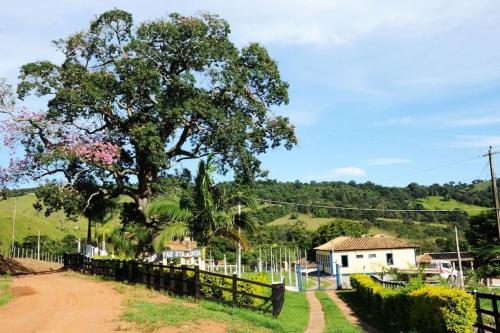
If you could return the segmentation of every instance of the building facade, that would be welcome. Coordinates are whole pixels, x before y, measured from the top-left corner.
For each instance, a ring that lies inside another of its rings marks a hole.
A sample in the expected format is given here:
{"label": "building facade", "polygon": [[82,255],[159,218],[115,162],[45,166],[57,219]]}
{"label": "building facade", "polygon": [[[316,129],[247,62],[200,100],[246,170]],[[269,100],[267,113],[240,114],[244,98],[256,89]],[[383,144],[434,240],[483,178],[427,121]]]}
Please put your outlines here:
{"label": "building facade", "polygon": [[338,237],[322,245],[315,248],[316,252],[316,259],[319,264],[318,269],[328,274],[336,275],[336,265],[339,264],[341,274],[364,273],[380,273],[383,269],[394,268],[401,268],[408,269],[416,266],[416,250],[417,246],[406,241],[397,238],[381,235],[377,235],[372,237]]}

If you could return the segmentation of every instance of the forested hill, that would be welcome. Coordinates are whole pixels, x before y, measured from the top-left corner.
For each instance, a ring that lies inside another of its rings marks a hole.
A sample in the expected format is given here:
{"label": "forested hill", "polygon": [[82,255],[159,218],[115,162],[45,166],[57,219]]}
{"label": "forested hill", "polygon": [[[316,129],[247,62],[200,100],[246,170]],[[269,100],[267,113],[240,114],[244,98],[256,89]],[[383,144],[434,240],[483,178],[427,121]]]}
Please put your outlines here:
{"label": "forested hill", "polygon": [[[316,217],[342,217],[356,220],[377,218],[408,219],[419,221],[436,221],[463,222],[470,215],[479,213],[479,207],[492,207],[491,192],[490,187],[484,182],[479,180],[469,184],[451,182],[443,185],[436,184],[429,186],[420,185],[412,183],[405,187],[388,187],[374,184],[370,182],[358,184],[354,182],[315,182],[303,183],[298,181],[294,182],[279,182],[274,180],[258,181],[254,188],[256,197],[260,199],[296,203],[301,205],[296,206],[284,205],[264,205],[259,214],[259,220],[264,224],[292,211],[310,214]],[[373,208],[382,209],[425,209],[430,210],[435,209],[458,210],[455,212],[404,212],[349,210],[304,206],[308,204],[341,207]]]}

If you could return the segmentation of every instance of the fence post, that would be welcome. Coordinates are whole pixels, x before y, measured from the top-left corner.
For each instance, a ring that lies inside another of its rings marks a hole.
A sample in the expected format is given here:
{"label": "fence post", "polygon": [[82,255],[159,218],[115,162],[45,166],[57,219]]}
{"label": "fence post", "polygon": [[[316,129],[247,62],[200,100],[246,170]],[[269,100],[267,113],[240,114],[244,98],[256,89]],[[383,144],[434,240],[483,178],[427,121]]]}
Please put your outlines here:
{"label": "fence post", "polygon": [[232,305],[235,306],[237,305],[237,273],[233,273],[232,280]]}
{"label": "fence post", "polygon": [[175,292],[175,270],[174,265],[175,264],[171,263],[169,269],[170,287],[169,289],[171,293]]}
{"label": "fence post", "polygon": [[272,313],[274,317],[277,317],[281,311],[283,303],[284,303],[284,283],[281,283],[277,284],[272,284],[272,292],[271,296],[272,308]]}
{"label": "fence post", "polygon": [[495,327],[498,332],[500,329],[500,321],[498,309],[497,304],[497,300],[495,296],[497,295],[493,294],[491,295],[493,296],[491,299],[492,303],[492,307],[494,314]]}
{"label": "fence post", "polygon": [[162,289],[166,289],[164,287],[164,275],[163,266],[163,262],[161,262],[159,263],[158,276],[158,290],[161,291]]}
{"label": "fence post", "polygon": [[[477,323],[481,325],[483,325],[482,313],[480,311],[481,307],[480,306],[480,301],[478,295],[478,291],[474,289],[473,293],[475,300],[476,309],[477,317]],[[480,327],[478,327],[478,333],[484,333],[484,329]]]}
{"label": "fence post", "polygon": [[182,265],[181,267],[182,271],[182,295],[187,295],[188,290],[187,285],[187,274],[186,265]]}
{"label": "fence post", "polygon": [[199,267],[197,264],[194,269],[195,269],[194,273],[195,273],[194,277],[195,293],[195,299],[198,300],[200,299],[200,288],[201,284],[200,277]]}

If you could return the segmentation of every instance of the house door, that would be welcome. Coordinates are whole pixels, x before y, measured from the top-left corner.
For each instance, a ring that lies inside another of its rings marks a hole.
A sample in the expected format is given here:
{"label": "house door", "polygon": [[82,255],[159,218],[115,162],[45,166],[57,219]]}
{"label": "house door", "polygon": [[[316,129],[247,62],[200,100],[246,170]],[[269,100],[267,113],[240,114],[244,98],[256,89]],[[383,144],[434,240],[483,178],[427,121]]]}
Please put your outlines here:
{"label": "house door", "polygon": [[394,264],[393,257],[393,253],[387,253],[386,256],[387,265],[392,265]]}

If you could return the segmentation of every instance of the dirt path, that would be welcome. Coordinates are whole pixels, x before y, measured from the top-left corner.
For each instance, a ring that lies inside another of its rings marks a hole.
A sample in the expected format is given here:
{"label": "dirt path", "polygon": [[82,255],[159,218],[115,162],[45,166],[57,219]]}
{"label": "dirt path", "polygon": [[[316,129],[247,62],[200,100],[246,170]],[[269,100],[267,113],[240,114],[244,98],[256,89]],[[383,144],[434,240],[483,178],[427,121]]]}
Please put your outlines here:
{"label": "dirt path", "polygon": [[350,322],[362,328],[364,332],[371,333],[381,333],[381,332],[361,320],[351,308],[341,299],[338,296],[334,290],[325,290],[326,294],[329,296],[339,309]]}
{"label": "dirt path", "polygon": [[124,298],[108,284],[65,276],[61,273],[49,274],[14,278],[11,289],[15,296],[14,300],[0,308],[0,332],[22,333],[41,332],[89,332],[96,333],[117,331],[123,324],[119,320]]}
{"label": "dirt path", "polygon": [[322,333],[325,327],[325,321],[324,316],[321,305],[320,301],[316,297],[314,292],[310,291],[305,293],[310,306],[310,314],[309,319],[308,326],[305,333]]}

